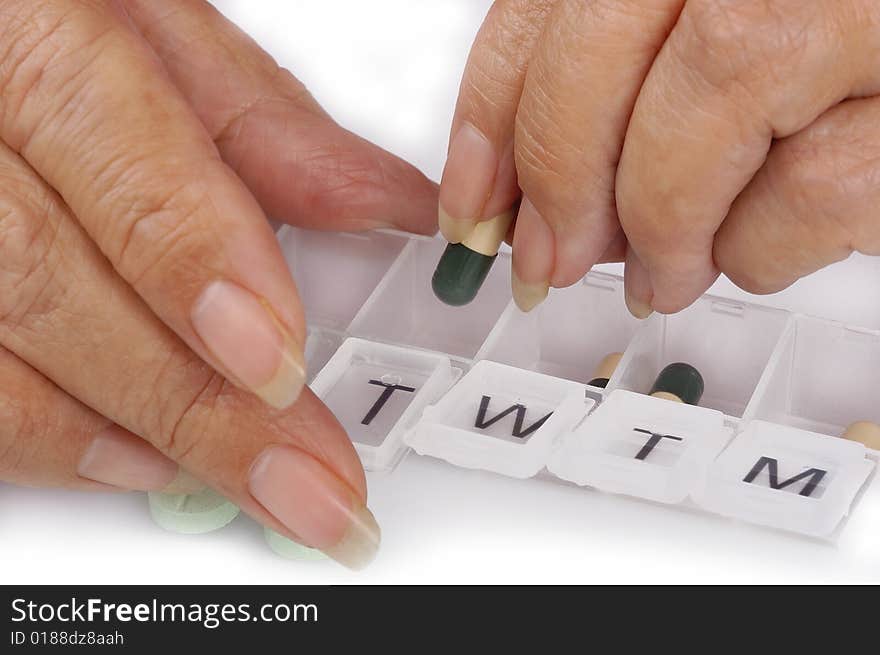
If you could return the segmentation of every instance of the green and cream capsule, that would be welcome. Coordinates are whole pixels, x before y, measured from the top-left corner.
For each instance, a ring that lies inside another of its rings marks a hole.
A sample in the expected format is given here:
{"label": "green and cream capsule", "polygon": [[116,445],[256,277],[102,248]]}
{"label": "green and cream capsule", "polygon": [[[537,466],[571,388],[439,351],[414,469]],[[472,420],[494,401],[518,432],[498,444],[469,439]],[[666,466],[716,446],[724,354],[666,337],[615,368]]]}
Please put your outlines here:
{"label": "green and cream capsule", "polygon": [[606,388],[613,374],[617,368],[624,353],[617,352],[606,355],[601,361],[594,371],[592,378],[587,385],[602,388]]}
{"label": "green and cream capsule", "polygon": [[691,405],[698,405],[704,392],[704,381],[698,370],[692,366],[686,363],[679,362],[668,365],[659,374],[649,393],[651,396]]}
{"label": "green and cream capsule", "polygon": [[514,212],[508,212],[492,219],[477,223],[469,235],[459,243],[449,243],[439,261],[432,279],[432,287],[437,298],[448,305],[459,306],[466,305],[474,299],[485,280],[497,256],[498,251],[505,238],[514,216]]}

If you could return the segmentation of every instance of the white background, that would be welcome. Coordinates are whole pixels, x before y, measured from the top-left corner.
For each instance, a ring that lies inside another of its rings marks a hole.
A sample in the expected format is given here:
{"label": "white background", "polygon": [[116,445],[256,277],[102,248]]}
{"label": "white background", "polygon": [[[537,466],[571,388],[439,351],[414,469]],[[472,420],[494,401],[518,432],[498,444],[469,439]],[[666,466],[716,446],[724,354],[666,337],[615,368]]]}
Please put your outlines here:
{"label": "white background", "polygon": [[[725,520],[536,480],[521,481],[452,467],[440,462],[411,456],[391,476],[370,479],[370,504],[383,528],[383,546],[377,561],[367,570],[354,575],[331,563],[301,563],[282,560],[269,551],[256,524],[242,516],[221,532],[193,537],[165,533],[151,522],[143,495],[105,495],[0,487],[0,583],[193,583],[498,582],[791,582],[880,581],[880,483],[875,483],[836,547]],[[460,75],[470,44],[490,3],[486,0],[225,0],[214,3],[264,45],[281,63],[293,70],[341,123],[415,163],[434,179],[439,179]],[[868,326],[880,327],[880,262],[856,257],[803,282],[790,291],[761,302]],[[728,283],[720,282],[719,292],[739,296]]]}

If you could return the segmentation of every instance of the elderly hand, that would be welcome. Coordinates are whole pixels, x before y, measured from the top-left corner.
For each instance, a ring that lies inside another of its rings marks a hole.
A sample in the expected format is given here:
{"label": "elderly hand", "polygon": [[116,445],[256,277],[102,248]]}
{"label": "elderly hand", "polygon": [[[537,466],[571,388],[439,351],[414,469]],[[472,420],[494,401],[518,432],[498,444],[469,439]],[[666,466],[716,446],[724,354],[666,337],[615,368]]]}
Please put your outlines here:
{"label": "elderly hand", "polygon": [[261,522],[354,568],[367,562],[377,547],[380,532],[368,509],[362,467],[348,438],[327,408],[304,387],[304,319],[296,289],[265,215],[309,228],[353,230],[390,226],[426,233],[435,230],[436,187],[412,167],[334,124],[296,79],[203,0],[0,0],[0,479],[14,483],[90,489],[188,490],[182,471],[214,487]]}
{"label": "elderly hand", "polygon": [[476,222],[501,214],[523,195],[513,234],[513,294],[522,309],[529,310],[545,298],[549,286],[571,285],[598,261],[626,258],[627,303],[635,316],[680,311],[701,295],[722,271],[745,290],[761,294],[781,290],[803,276],[856,251],[880,255],[880,183],[880,5],[872,0],[498,0],[491,9],[473,47],[463,79],[440,196],[441,230],[450,241],[462,240]]}

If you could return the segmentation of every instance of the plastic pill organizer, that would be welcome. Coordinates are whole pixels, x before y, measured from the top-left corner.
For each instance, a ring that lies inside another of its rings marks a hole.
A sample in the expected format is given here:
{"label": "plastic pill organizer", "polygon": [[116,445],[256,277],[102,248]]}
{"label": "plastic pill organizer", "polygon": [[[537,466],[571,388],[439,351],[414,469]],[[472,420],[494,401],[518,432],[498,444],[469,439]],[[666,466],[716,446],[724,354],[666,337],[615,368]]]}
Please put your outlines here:
{"label": "plastic pill organizer", "polygon": [[[835,540],[874,473],[880,452],[839,436],[855,421],[880,421],[880,332],[707,295],[682,313],[636,321],[625,309],[622,277],[592,271],[573,287],[552,291],[544,304],[525,315],[509,300],[510,253],[502,250],[475,301],[465,308],[445,306],[431,293],[431,276],[446,244],[438,238],[412,237],[390,232],[339,234],[315,232],[284,226],[277,235],[298,286],[308,321],[306,352],[312,390],[328,405],[348,432],[367,471],[391,471],[409,449],[460,466],[520,478],[540,476],[579,486],[584,493],[609,492],[652,502],[682,506],[813,537]],[[687,362],[701,371],[706,391],[698,407],[646,395],[660,370],[672,362]],[[588,386],[598,362],[614,351],[624,354],[605,388]],[[299,557],[308,551],[269,532],[268,543],[279,553]],[[151,507],[162,525],[174,529],[159,507],[162,494],[152,494]],[[232,519],[215,509],[218,527]],[[179,531],[207,531],[203,523]]]}

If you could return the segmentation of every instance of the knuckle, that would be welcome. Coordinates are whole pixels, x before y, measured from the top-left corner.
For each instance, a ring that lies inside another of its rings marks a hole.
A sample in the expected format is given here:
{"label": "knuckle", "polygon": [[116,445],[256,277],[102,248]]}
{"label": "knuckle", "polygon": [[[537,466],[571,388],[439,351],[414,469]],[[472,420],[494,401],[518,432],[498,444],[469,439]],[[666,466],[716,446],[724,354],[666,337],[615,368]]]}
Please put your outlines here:
{"label": "knuckle", "polygon": [[0,163],[0,252],[0,322],[11,330],[27,316],[47,314],[55,307],[55,301],[46,291],[53,281],[56,267],[53,261],[57,231],[48,216],[56,209],[48,196],[34,190],[34,186],[22,180],[18,173],[7,171]]}
{"label": "knuckle", "polygon": [[787,1],[781,3],[768,0],[692,0],[686,4],[682,17],[685,28],[681,33],[682,37],[672,42],[675,54],[697,73],[702,80],[712,86],[726,91],[776,83],[786,78],[802,59],[812,40],[820,36],[812,26],[813,18],[798,5]]}
{"label": "knuckle", "polygon": [[157,390],[141,400],[142,415],[139,424],[150,426],[154,436],[151,440],[155,446],[175,461],[187,463],[195,468],[208,463],[215,454],[212,450],[212,438],[221,428],[216,417],[218,408],[231,392],[231,387],[224,377],[211,369],[195,355],[172,353],[156,375],[152,388]]}
{"label": "knuckle", "polygon": [[554,3],[549,0],[505,0],[492,6],[471,51],[462,84],[459,112],[468,117],[470,121],[485,128],[494,128],[495,120],[480,120],[481,117],[492,117],[507,113],[512,120],[522,88],[522,77],[532,53],[531,45],[537,38]]}
{"label": "knuckle", "polygon": [[780,146],[776,166],[783,179],[778,186],[785,195],[787,206],[791,208],[795,220],[805,223],[805,233],[822,235],[821,242],[837,244],[850,250],[869,253],[877,252],[880,247],[880,236],[871,212],[866,212],[863,208],[866,203],[876,207],[877,190],[880,186],[880,149],[864,143],[850,143],[825,139],[801,138]]}
{"label": "knuckle", "polygon": [[140,161],[116,159],[105,166],[100,176],[100,188],[117,189],[103,198],[109,209],[108,215],[116,217],[97,226],[96,239],[119,273],[136,288],[155,274],[166,281],[174,280],[183,285],[193,277],[193,267],[211,262],[215,253],[220,252],[219,238],[207,223],[206,208],[212,208],[209,190],[200,183],[180,183],[180,175],[145,173],[149,166],[142,166]]}
{"label": "knuckle", "polygon": [[394,177],[397,173],[389,168],[389,162],[383,158],[374,158],[355,148],[351,148],[344,142],[322,144],[319,148],[305,153],[298,160],[299,171],[296,176],[303,191],[301,195],[304,208],[310,215],[323,218],[356,215],[360,208],[387,197],[387,190],[393,187]]}
{"label": "knuckle", "polygon": [[[113,22],[107,21],[91,2],[61,3],[7,2],[0,6],[0,24],[4,24],[0,48],[0,124],[6,141],[19,150],[25,147],[39,127],[57,118],[56,112],[64,112],[75,106],[74,99],[89,88],[88,73],[98,61],[107,44],[106,37],[116,31]],[[39,111],[32,110],[31,103],[33,99],[42,104],[51,97],[53,109],[47,112],[43,106]],[[69,130],[69,116],[63,121]]]}

